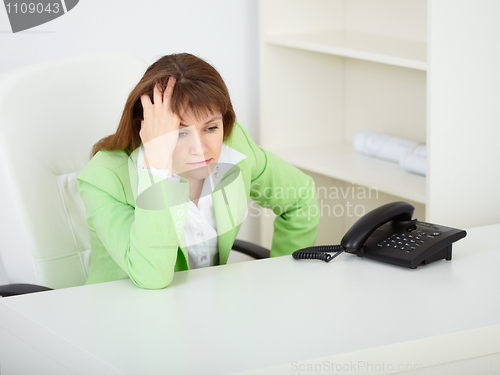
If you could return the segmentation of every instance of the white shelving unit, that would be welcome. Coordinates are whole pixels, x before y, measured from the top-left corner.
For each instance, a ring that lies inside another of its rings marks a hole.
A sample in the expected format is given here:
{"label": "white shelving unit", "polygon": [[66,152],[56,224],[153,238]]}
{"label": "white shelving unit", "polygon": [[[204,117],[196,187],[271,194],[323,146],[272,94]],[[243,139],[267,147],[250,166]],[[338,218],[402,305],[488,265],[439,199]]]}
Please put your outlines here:
{"label": "white shelving unit", "polygon": [[[500,186],[500,173],[484,164],[485,160],[500,162],[500,148],[494,145],[492,138],[500,139],[500,80],[497,67],[500,63],[500,2],[464,0],[307,0],[260,0],[260,142],[263,147],[312,175],[318,187],[337,191],[351,187],[378,190],[376,197],[340,195],[320,198],[323,204],[332,206],[358,204],[367,211],[388,201],[405,200],[415,205],[417,218],[457,227],[481,225],[500,221],[500,214],[487,212],[493,202],[500,212],[500,198],[496,192]],[[425,142],[428,146],[427,178],[405,171],[396,164],[358,154],[353,150],[352,141],[356,133],[362,130],[372,130]],[[318,243],[337,241],[357,217],[345,215],[323,215]],[[270,246],[272,234],[272,216],[262,220],[263,245]],[[482,156],[468,152],[467,147],[473,142]]]}
{"label": "white shelving unit", "polygon": [[[273,148],[272,152],[283,159],[302,169],[322,175],[368,187],[376,187],[381,191],[395,196],[404,197],[415,202],[425,204],[425,178],[416,174],[411,174],[394,163],[365,156],[355,152],[350,144],[341,143],[330,145],[326,144],[320,145],[305,146],[300,148]],[[332,163],[331,160],[341,160],[341,163]]]}
{"label": "white shelving unit", "polygon": [[387,64],[420,70],[427,70],[426,55],[426,43],[421,41],[407,40],[391,37],[374,35],[344,30],[337,31],[298,34],[282,35],[268,35],[264,37],[265,42],[272,45],[294,48],[301,50],[346,57]]}

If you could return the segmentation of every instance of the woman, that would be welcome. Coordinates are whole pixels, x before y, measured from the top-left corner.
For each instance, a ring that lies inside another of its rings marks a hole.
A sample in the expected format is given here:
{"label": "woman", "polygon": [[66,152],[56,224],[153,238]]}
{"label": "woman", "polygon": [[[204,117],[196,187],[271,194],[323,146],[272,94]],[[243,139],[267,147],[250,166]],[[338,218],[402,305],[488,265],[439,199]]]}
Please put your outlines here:
{"label": "woman", "polygon": [[261,206],[271,208],[276,215],[271,256],[287,255],[298,249],[314,245],[318,230],[318,205],[313,179],[255,144],[242,126],[237,124],[227,88],[218,72],[203,60],[190,54],[175,54],[162,57],[148,68],[143,77],[129,95],[116,133],[101,140],[94,145],[91,160],[77,178],[78,188],[85,205],[91,241],[91,260],[87,284],[130,278],[139,287],[150,289],[164,288],[171,283],[174,272],[226,263],[235,238],[246,215],[250,197]]}

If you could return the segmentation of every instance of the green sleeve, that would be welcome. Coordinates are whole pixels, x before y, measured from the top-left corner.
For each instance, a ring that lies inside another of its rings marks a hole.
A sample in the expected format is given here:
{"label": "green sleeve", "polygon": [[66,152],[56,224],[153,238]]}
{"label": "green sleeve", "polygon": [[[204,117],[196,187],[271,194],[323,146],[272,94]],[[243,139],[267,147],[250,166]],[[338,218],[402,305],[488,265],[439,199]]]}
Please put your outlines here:
{"label": "green sleeve", "polygon": [[271,257],[288,255],[296,250],[315,245],[316,238],[318,233],[320,216],[315,184],[313,178],[307,175],[295,167],[281,159],[272,153],[263,149],[255,144],[242,127],[244,133],[256,159],[256,168],[253,173],[250,197],[262,207],[270,208],[277,216],[274,222],[274,229],[271,252]]}
{"label": "green sleeve", "polygon": [[[183,229],[187,208],[188,189],[178,189],[182,184],[156,178],[150,179],[151,175],[144,170],[141,179],[140,194],[137,199],[135,209],[126,202],[125,194],[121,181],[113,170],[101,165],[95,165],[80,173],[77,180],[78,188],[86,209],[88,226],[93,229],[112,258],[128,275],[137,286],[148,289],[158,289],[167,287],[172,281],[179,245],[179,231]],[[167,201],[167,196],[172,198]],[[173,217],[172,212],[177,213]]]}

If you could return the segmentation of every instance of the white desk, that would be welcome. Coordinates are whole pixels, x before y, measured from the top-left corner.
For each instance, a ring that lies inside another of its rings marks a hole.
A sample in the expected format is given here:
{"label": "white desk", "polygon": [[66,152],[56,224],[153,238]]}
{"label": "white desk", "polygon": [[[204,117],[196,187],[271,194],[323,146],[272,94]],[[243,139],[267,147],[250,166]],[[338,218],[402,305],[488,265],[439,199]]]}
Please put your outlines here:
{"label": "white desk", "polygon": [[458,373],[460,368],[454,361],[465,360],[465,365],[490,366],[479,373],[500,373],[500,248],[494,239],[500,230],[500,225],[467,230],[469,236],[454,244],[452,261],[441,260],[412,270],[343,254],[330,263],[294,260],[289,256],[176,273],[172,284],[164,290],[149,291],[138,288],[128,280],[0,299],[1,362],[3,375],[18,374],[225,374],[246,372],[263,374],[302,373],[338,372],[342,365],[344,372],[379,373],[409,371],[415,366],[435,366],[418,374],[430,373],[440,363],[439,374]]}

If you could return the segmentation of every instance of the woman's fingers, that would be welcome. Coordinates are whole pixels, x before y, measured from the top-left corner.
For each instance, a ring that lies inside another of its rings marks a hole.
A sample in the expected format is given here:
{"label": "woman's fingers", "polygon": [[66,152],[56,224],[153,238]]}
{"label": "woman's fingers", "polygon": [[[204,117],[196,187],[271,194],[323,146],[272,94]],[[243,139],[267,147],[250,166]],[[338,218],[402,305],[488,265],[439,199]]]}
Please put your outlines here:
{"label": "woman's fingers", "polygon": [[156,83],[153,89],[153,96],[154,104],[158,104],[157,103],[161,104],[162,102],[161,91],[160,93],[159,85],[160,84]]}
{"label": "woman's fingers", "polygon": [[154,85],[153,90],[153,103],[150,94],[141,95],[141,101],[143,105],[143,119],[141,122],[141,129],[139,134],[143,143],[150,141],[167,133],[176,131],[178,132],[180,120],[179,116],[172,111],[171,106],[171,99],[176,81],[175,77],[169,77],[166,87],[162,94],[160,89],[161,85],[159,82]]}
{"label": "woman's fingers", "polygon": [[163,97],[163,103],[170,108],[170,100],[172,96],[173,91],[176,81],[176,80],[172,75],[168,80],[166,89],[164,90]]}
{"label": "woman's fingers", "polygon": [[178,130],[180,120],[176,114],[172,112],[171,107],[171,99],[176,81],[176,77],[170,76],[167,82],[167,86],[164,91],[163,96],[163,108],[165,115],[171,119],[170,123],[168,127],[170,131],[174,130]]}
{"label": "woman's fingers", "polygon": [[149,111],[151,110],[153,105],[152,104],[150,98],[148,94],[142,94],[140,98],[143,108],[143,112]]}
{"label": "woman's fingers", "polygon": [[162,99],[162,95],[159,88],[159,84],[157,83],[156,83],[153,90],[154,106],[155,111],[155,115],[161,115],[162,111],[162,105],[163,101]]}

